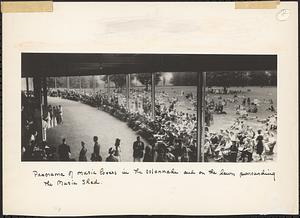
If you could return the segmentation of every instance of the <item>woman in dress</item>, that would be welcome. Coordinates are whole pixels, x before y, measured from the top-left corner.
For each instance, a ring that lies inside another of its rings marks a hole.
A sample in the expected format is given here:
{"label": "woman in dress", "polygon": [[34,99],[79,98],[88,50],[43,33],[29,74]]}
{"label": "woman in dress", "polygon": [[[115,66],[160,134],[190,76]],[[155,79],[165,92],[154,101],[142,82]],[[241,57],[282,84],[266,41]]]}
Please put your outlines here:
{"label": "woman in dress", "polygon": [[52,127],[55,127],[57,124],[57,117],[56,119],[57,115],[57,111],[55,106],[53,106],[52,111]]}
{"label": "woman in dress", "polygon": [[49,128],[52,128],[53,126],[53,111],[51,105],[49,105],[48,116],[49,117],[48,124]]}
{"label": "woman in dress", "polygon": [[262,154],[264,149],[263,138],[264,140],[262,133],[261,135],[261,130],[258,130],[258,135],[256,139],[257,144],[256,145],[256,152],[259,156],[260,159],[258,160],[262,160]]}
{"label": "woman in dress", "polygon": [[98,137],[96,136],[93,137],[94,145],[94,149],[91,157],[91,161],[102,161],[102,157],[100,155],[100,144],[98,142]]}

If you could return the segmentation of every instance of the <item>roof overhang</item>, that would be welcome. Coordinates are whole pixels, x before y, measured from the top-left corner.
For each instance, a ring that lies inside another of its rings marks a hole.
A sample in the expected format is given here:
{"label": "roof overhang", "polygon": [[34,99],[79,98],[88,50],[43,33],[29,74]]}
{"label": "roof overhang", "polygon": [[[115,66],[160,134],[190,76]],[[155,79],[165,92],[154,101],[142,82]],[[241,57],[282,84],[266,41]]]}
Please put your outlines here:
{"label": "roof overhang", "polygon": [[140,54],[118,53],[103,53],[99,54],[93,53],[22,53],[22,77],[33,77],[37,76],[42,77],[79,76],[113,74],[137,73],[164,72],[190,72],[213,71],[246,71],[273,70],[277,70],[277,55],[234,55],[212,54]]}

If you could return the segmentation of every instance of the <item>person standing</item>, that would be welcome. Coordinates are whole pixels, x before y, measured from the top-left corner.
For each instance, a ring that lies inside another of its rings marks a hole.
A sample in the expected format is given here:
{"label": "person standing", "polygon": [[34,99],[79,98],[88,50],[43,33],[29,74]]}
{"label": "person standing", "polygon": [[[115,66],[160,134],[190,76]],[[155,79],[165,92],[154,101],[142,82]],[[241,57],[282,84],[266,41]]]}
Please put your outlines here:
{"label": "person standing", "polygon": [[45,141],[47,140],[47,130],[48,126],[47,122],[43,119],[42,120],[42,140]]}
{"label": "person standing", "polygon": [[230,149],[230,153],[229,158],[230,162],[235,162],[237,161],[237,157],[238,151],[237,143],[238,142],[234,141],[231,146]]}
{"label": "person standing", "polygon": [[250,106],[251,102],[250,97],[248,97],[247,100],[247,105]]}
{"label": "person standing", "polygon": [[102,161],[102,159],[100,155],[100,144],[98,142],[98,137],[96,136],[93,137],[94,145],[94,149],[91,157],[91,161]]}
{"label": "person standing", "polygon": [[61,105],[60,104],[58,110],[60,123],[63,123],[63,110]]}
{"label": "person standing", "polygon": [[85,148],[85,144],[82,140],[81,144],[82,148],[79,155],[79,161],[87,161],[86,152],[87,154],[87,149]]}
{"label": "person standing", "polygon": [[48,112],[50,117],[49,124],[50,122],[50,127],[48,128],[52,128],[53,126],[53,112],[52,107],[50,104],[48,107]]}
{"label": "person standing", "polygon": [[138,136],[137,139],[138,140],[133,143],[133,156],[134,162],[141,162],[142,159],[144,154],[144,141],[143,143],[140,139],[140,136]]}
{"label": "person standing", "polygon": [[71,154],[70,147],[70,146],[66,144],[66,139],[64,138],[62,139],[62,143],[63,144],[59,145],[58,150],[59,161],[69,161],[70,159]]}
{"label": "person standing", "polygon": [[258,130],[258,135],[256,139],[257,144],[256,145],[256,152],[259,156],[259,160],[262,160],[262,155],[264,147],[263,142],[263,138],[264,140],[262,133],[261,135],[261,130]]}
{"label": "person standing", "polygon": [[152,148],[150,146],[146,146],[145,151],[143,162],[153,162],[153,155]]}
{"label": "person standing", "polygon": [[121,163],[121,159],[120,152],[121,154],[120,145],[120,140],[118,137],[115,142],[115,146],[114,155],[116,159],[117,157],[119,163],[120,161]]}
{"label": "person standing", "polygon": [[55,127],[57,124],[57,111],[55,106],[53,106],[52,111],[52,127]]}
{"label": "person standing", "polygon": [[51,125],[51,115],[50,111],[47,110],[46,113],[46,118],[45,118],[47,122],[48,128],[49,128],[53,127]]}

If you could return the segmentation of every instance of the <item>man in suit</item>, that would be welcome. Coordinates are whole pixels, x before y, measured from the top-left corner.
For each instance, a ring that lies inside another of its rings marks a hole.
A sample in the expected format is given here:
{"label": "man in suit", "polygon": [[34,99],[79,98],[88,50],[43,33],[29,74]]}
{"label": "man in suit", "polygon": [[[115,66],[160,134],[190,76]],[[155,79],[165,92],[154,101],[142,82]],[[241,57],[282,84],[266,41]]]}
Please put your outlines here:
{"label": "man in suit", "polygon": [[59,145],[58,150],[58,154],[60,162],[61,161],[69,161],[70,159],[71,152],[70,150],[70,146],[66,144],[66,139],[64,138],[62,139],[62,143],[63,144]]}
{"label": "man in suit", "polygon": [[138,140],[133,143],[133,156],[134,162],[141,162],[142,159],[144,154],[144,143],[140,140],[140,136],[138,136],[137,139]]}

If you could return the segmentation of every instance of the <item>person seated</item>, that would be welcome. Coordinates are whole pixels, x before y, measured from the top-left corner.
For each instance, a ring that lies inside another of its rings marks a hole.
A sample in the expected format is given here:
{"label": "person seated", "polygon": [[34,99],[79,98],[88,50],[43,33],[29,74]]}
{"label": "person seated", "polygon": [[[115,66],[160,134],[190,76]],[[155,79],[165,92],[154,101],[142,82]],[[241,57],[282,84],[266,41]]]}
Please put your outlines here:
{"label": "person seated", "polygon": [[114,155],[115,151],[112,147],[108,149],[110,150],[108,151],[109,155],[106,159],[106,162],[118,162],[118,160]]}
{"label": "person seated", "polygon": [[266,109],[268,112],[268,110],[272,112],[276,112],[274,106],[273,105],[269,105],[271,106]]}
{"label": "person seated", "polygon": [[265,146],[265,154],[268,155],[273,155],[274,153],[274,148],[276,144],[276,139],[274,133],[270,132],[272,133],[269,133],[269,136],[264,144]]}
{"label": "person seated", "polygon": [[210,143],[209,139],[205,139],[203,147],[204,158],[204,162],[208,162],[208,157],[212,155],[211,143]]}
{"label": "person seated", "polygon": [[166,162],[175,162],[175,157],[173,153],[171,152],[174,151],[174,148],[170,146],[166,148],[165,156]]}
{"label": "person seated", "polygon": [[249,106],[248,112],[253,113],[257,113],[258,111],[257,105],[253,103],[251,103],[250,108]]}
{"label": "person seated", "polygon": [[240,160],[241,158],[242,162],[245,162],[246,157],[247,158],[247,162],[251,162],[253,160],[252,155],[253,155],[254,147],[253,143],[250,138],[246,138],[245,137],[244,142],[239,148],[239,149],[242,153],[241,154]]}
{"label": "person seated", "polygon": [[189,159],[188,151],[187,147],[184,146],[182,149],[183,153],[181,157],[180,158],[180,162],[190,162],[190,157]]}
{"label": "person seated", "polygon": [[237,109],[237,114],[241,116],[239,118],[243,119],[247,119],[248,118],[248,114],[246,110],[247,109],[239,109],[238,111]]}

